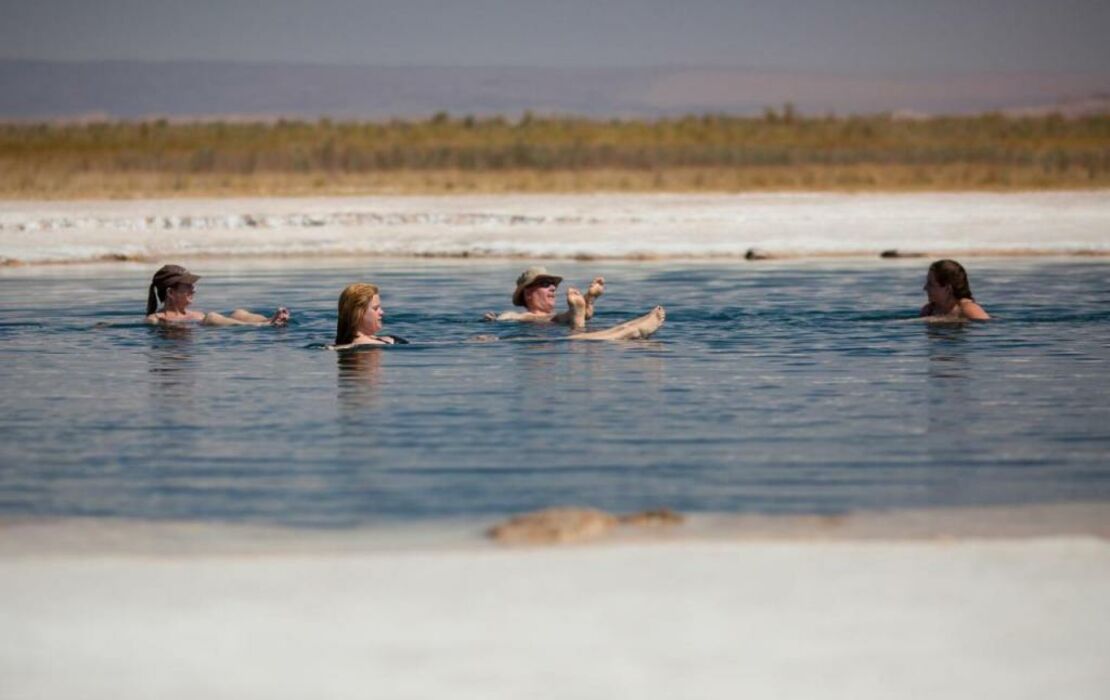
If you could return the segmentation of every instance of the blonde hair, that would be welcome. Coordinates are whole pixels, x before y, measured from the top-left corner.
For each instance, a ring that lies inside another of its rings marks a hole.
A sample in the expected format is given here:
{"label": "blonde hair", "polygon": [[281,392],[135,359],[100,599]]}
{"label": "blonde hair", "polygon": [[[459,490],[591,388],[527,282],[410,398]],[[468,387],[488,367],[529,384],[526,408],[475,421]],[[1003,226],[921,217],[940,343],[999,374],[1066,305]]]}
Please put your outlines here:
{"label": "blonde hair", "polygon": [[353,342],[364,315],[374,296],[379,295],[379,290],[376,285],[365,283],[356,283],[347,286],[342,292],[338,301],[338,312],[335,345],[346,345]]}

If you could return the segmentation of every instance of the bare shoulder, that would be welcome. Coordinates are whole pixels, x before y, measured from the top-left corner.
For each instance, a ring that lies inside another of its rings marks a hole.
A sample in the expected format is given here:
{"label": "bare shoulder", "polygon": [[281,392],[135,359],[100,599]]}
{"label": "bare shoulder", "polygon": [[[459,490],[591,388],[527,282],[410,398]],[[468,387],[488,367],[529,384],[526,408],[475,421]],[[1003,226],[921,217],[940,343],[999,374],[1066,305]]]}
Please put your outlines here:
{"label": "bare shoulder", "polygon": [[977,303],[971,299],[961,299],[959,302],[961,313],[964,317],[973,320],[988,320],[992,317]]}
{"label": "bare shoulder", "polygon": [[184,323],[204,321],[207,317],[204,313],[189,311],[183,317],[175,318],[169,318],[162,312],[157,312],[146,317],[146,323],[154,325],[176,325]]}
{"label": "bare shoulder", "polygon": [[348,344],[342,345],[328,345],[327,348],[333,350],[345,350],[362,346],[387,345],[392,345],[396,343],[392,336],[375,336],[368,338],[359,338]]}

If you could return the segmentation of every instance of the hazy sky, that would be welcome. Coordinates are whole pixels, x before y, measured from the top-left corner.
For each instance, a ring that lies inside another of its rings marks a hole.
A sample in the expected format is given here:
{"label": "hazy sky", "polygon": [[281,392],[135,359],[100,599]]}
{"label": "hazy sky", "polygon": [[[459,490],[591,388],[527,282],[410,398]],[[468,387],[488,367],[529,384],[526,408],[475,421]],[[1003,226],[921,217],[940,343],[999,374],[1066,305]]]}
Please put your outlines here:
{"label": "hazy sky", "polygon": [[1105,71],[1110,68],[1110,0],[524,0],[79,0],[0,1],[0,57],[63,60],[128,59],[159,60],[198,59],[388,65],[571,66],[713,65],[854,72],[1013,71]]}

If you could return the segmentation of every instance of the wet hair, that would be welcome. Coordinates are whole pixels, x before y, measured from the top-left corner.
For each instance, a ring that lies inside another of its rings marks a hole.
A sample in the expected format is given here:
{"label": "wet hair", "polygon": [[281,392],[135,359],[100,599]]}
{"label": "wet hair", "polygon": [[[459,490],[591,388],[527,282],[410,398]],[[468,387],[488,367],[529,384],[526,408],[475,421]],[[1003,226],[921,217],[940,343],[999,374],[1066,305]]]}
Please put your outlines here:
{"label": "wet hair", "polygon": [[974,300],[970,288],[966,271],[960,263],[949,259],[943,259],[930,264],[929,271],[938,285],[951,287],[953,295],[957,300],[966,299]]}
{"label": "wet hair", "polygon": [[157,311],[159,303],[164,301],[166,294],[166,287],[158,287],[156,283],[152,281],[149,287],[146,309],[146,314],[149,316]]}
{"label": "wet hair", "polygon": [[155,313],[160,302],[164,303],[167,297],[167,290],[180,284],[194,284],[200,277],[191,273],[183,267],[176,265],[164,265],[154,274],[148,292],[146,315]]}
{"label": "wet hair", "polygon": [[338,312],[335,345],[346,345],[353,342],[364,315],[374,296],[379,294],[379,290],[376,285],[365,283],[356,283],[348,286],[342,291],[338,301]]}

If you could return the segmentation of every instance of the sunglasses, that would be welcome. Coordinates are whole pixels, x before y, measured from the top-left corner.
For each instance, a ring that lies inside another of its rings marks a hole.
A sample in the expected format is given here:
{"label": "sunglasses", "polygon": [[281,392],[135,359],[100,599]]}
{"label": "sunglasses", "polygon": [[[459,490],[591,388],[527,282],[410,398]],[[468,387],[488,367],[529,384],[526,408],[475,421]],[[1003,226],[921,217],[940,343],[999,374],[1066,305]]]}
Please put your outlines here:
{"label": "sunglasses", "polygon": [[184,293],[191,294],[195,293],[195,286],[192,284],[177,284],[179,285],[174,285],[174,289]]}

